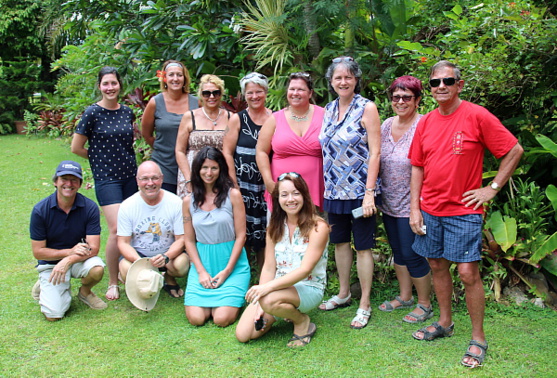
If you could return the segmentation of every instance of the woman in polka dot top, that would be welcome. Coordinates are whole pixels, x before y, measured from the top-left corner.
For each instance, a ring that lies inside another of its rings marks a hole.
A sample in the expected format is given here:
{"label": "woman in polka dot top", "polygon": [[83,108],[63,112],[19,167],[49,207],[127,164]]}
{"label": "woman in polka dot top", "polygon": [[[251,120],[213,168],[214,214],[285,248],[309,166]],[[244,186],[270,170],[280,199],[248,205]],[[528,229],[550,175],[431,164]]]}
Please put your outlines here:
{"label": "woman in polka dot top", "polygon": [[[131,109],[118,103],[119,94],[122,86],[119,74],[114,67],[103,67],[98,74],[97,85],[102,95],[102,99],[85,110],[78,124],[73,137],[71,148],[72,152],[84,158],[89,160],[95,183],[96,196],[106,218],[109,230],[109,237],[107,242],[105,255],[109,272],[109,287],[105,297],[109,300],[119,299],[118,276],[118,261],[120,253],[117,247],[117,238],[116,234],[118,209],[122,201],[136,192],[137,188],[135,179],[136,167],[135,153],[133,148],[134,136],[133,122],[135,117]],[[84,147],[88,141],[88,148]]]}

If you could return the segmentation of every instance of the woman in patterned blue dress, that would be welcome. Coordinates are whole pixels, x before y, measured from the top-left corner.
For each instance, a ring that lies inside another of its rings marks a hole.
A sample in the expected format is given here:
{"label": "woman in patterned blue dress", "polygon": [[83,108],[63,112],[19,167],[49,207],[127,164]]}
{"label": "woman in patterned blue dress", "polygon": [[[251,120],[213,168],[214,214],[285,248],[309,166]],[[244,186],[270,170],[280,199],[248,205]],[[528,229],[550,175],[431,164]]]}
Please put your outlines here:
{"label": "woman in patterned blue dress", "polygon": [[188,276],[185,299],[185,312],[188,320],[192,325],[203,326],[211,317],[217,326],[226,327],[236,320],[243,305],[250,278],[250,269],[244,246],[246,231],[245,209],[240,191],[234,187],[228,173],[228,168],[222,153],[214,147],[206,146],[199,151],[192,162],[191,173],[192,194],[185,197],[183,204],[183,213],[186,250],[190,258],[192,265]]}
{"label": "woman in patterned blue dress", "polygon": [[270,330],[277,317],[287,319],[294,324],[293,335],[288,343],[288,347],[298,347],[307,345],[316,332],[316,326],[306,313],[318,306],[322,299],[326,281],[327,250],[329,231],[327,223],[317,214],[305,180],[297,172],[282,173],[278,178],[272,197],[273,204],[271,217],[266,237],[266,256],[259,284],[249,288],[245,299],[250,303],[242,315],[236,330],[236,338],[243,343],[260,337]]}
{"label": "woman in patterned blue dress", "polygon": [[[118,260],[120,255],[117,245],[117,216],[120,203],[138,190],[135,177],[137,168],[135,153],[133,148],[134,136],[134,129],[133,124],[135,117],[131,109],[118,103],[119,96],[122,85],[120,77],[116,69],[112,67],[103,67],[98,74],[97,85],[102,95],[102,99],[85,110],[74,133],[71,148],[72,152],[84,158],[89,160],[94,179],[96,196],[106,218],[109,230],[109,237],[106,245],[105,256],[109,273],[109,286],[105,297],[109,300],[115,300],[119,298],[118,276]],[[87,141],[90,148],[84,148]]]}
{"label": "woman in patterned blue dress", "polygon": [[[338,95],[338,98],[327,105],[322,128],[319,138],[322,146],[325,183],[324,208],[327,212],[332,229],[330,239],[335,245],[335,258],[340,284],[339,292],[319,307],[323,310],[333,310],[339,307],[349,305],[351,301],[350,284],[350,275],[353,259],[351,240],[353,235],[354,247],[357,252],[357,270],[362,293],[358,309],[351,323],[352,329],[361,329],[366,326],[371,315],[370,297],[374,265],[371,248],[375,246],[375,225],[377,183],[380,159],[380,121],[376,105],[359,94],[362,71],[352,57],[342,56],[334,59],[326,74],[330,91]],[[363,217],[354,218],[351,211],[361,206],[363,211]]]}
{"label": "woman in patterned blue dress", "polygon": [[249,257],[254,258],[252,265],[257,264],[261,268],[264,260],[265,232],[267,221],[267,205],[264,198],[265,186],[255,158],[255,149],[261,127],[266,120],[271,116],[272,112],[265,105],[268,89],[267,76],[255,72],[251,72],[240,80],[241,89],[249,108],[231,116],[228,126],[228,130],[223,141],[223,153],[227,161],[231,178],[241,191],[246,209],[247,231],[246,247]]}

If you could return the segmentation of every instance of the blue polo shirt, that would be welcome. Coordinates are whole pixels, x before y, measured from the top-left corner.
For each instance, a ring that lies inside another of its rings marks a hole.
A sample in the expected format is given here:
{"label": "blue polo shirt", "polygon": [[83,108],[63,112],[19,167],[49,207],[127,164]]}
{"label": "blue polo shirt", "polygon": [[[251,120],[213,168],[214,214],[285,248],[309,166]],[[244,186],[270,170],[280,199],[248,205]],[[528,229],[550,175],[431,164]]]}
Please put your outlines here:
{"label": "blue polo shirt", "polygon": [[[45,198],[35,205],[32,212],[30,220],[30,236],[33,241],[41,241],[46,240],[46,247],[54,249],[65,249],[73,247],[88,235],[100,235],[101,231],[100,220],[100,213],[97,204],[78,192],[73,206],[68,214],[59,208],[57,204],[56,191],[53,194]],[[58,263],[61,260],[53,261],[38,260],[39,265]]]}

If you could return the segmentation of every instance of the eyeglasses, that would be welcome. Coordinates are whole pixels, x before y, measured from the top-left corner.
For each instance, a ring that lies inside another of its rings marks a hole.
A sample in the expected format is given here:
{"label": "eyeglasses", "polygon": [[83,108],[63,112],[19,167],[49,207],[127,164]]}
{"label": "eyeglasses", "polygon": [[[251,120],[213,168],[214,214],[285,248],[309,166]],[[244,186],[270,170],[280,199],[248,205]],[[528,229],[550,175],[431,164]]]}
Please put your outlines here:
{"label": "eyeglasses", "polygon": [[334,63],[347,62],[352,62],[355,60],[351,57],[345,56],[341,57],[339,57],[332,59],[333,64]]}
{"label": "eyeglasses", "polygon": [[202,96],[206,98],[210,98],[211,96],[211,95],[216,98],[217,97],[221,96],[222,92],[221,90],[217,90],[211,91],[205,90],[201,92]]}
{"label": "eyeglasses", "polygon": [[160,176],[153,176],[151,177],[139,177],[138,180],[143,183],[148,183],[149,181],[156,182],[162,179],[161,178]]}
{"label": "eyeglasses", "polygon": [[433,87],[439,87],[441,83],[441,79],[442,80],[445,86],[451,86],[455,84],[456,83],[456,79],[453,77],[446,77],[448,78],[438,79],[430,79],[429,82],[430,86]]}
{"label": "eyeglasses", "polygon": [[298,173],[294,172],[287,172],[289,173],[285,173],[281,174],[278,178],[278,181],[280,181],[284,180],[286,176],[290,176],[292,178],[297,178],[301,176]]}
{"label": "eyeglasses", "polygon": [[244,81],[248,80],[252,78],[256,77],[263,80],[267,81],[267,77],[265,75],[255,72],[253,72],[243,77],[241,80]]}
{"label": "eyeglasses", "polygon": [[397,95],[395,95],[391,97],[392,102],[398,103],[402,98],[402,101],[406,103],[407,102],[411,101],[415,96],[411,95],[405,95],[401,96]]}

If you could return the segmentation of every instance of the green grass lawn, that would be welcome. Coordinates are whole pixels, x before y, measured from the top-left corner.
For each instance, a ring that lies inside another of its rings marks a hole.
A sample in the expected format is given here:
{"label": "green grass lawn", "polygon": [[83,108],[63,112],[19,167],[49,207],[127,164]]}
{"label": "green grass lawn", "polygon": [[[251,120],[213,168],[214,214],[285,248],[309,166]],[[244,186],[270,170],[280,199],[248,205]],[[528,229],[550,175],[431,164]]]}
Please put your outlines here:
{"label": "green grass lawn", "polygon": [[[264,339],[245,344],[238,343],[234,336],[235,325],[221,329],[211,323],[203,327],[193,327],[186,322],[182,300],[172,299],[163,292],[153,312],[145,313],[138,310],[126,299],[122,286],[122,299],[110,303],[106,311],[94,311],[74,298],[80,283],[73,281],[74,300],[66,318],[59,322],[49,323],[43,317],[36,302],[31,298],[30,291],[37,278],[29,238],[28,223],[32,206],[53,191],[51,178],[58,163],[65,159],[73,159],[88,167],[88,162],[70,153],[68,141],[9,135],[0,137],[0,170],[3,180],[0,190],[0,262],[0,376],[10,377],[29,376],[63,376],[90,377],[118,376],[285,377],[315,376],[319,377],[426,376],[442,377],[467,375],[496,377],[517,376],[555,376],[555,354],[557,350],[557,314],[551,310],[527,306],[487,304],[485,327],[490,349],[484,367],[471,371],[459,364],[469,341],[470,325],[464,305],[455,306],[455,336],[426,343],[414,340],[410,334],[419,327],[402,322],[404,312],[384,313],[375,308],[396,291],[392,284],[376,285],[372,300],[374,311],[369,326],[359,331],[350,329],[349,324],[357,308],[355,303],[351,307],[329,312],[314,311],[309,313],[319,330],[310,345],[298,350],[287,349],[286,344],[292,333],[291,325],[281,321]],[[103,300],[107,284],[107,275],[94,290]],[[94,191],[82,188],[80,192],[95,200]],[[103,245],[106,238],[106,225],[103,218]]]}

